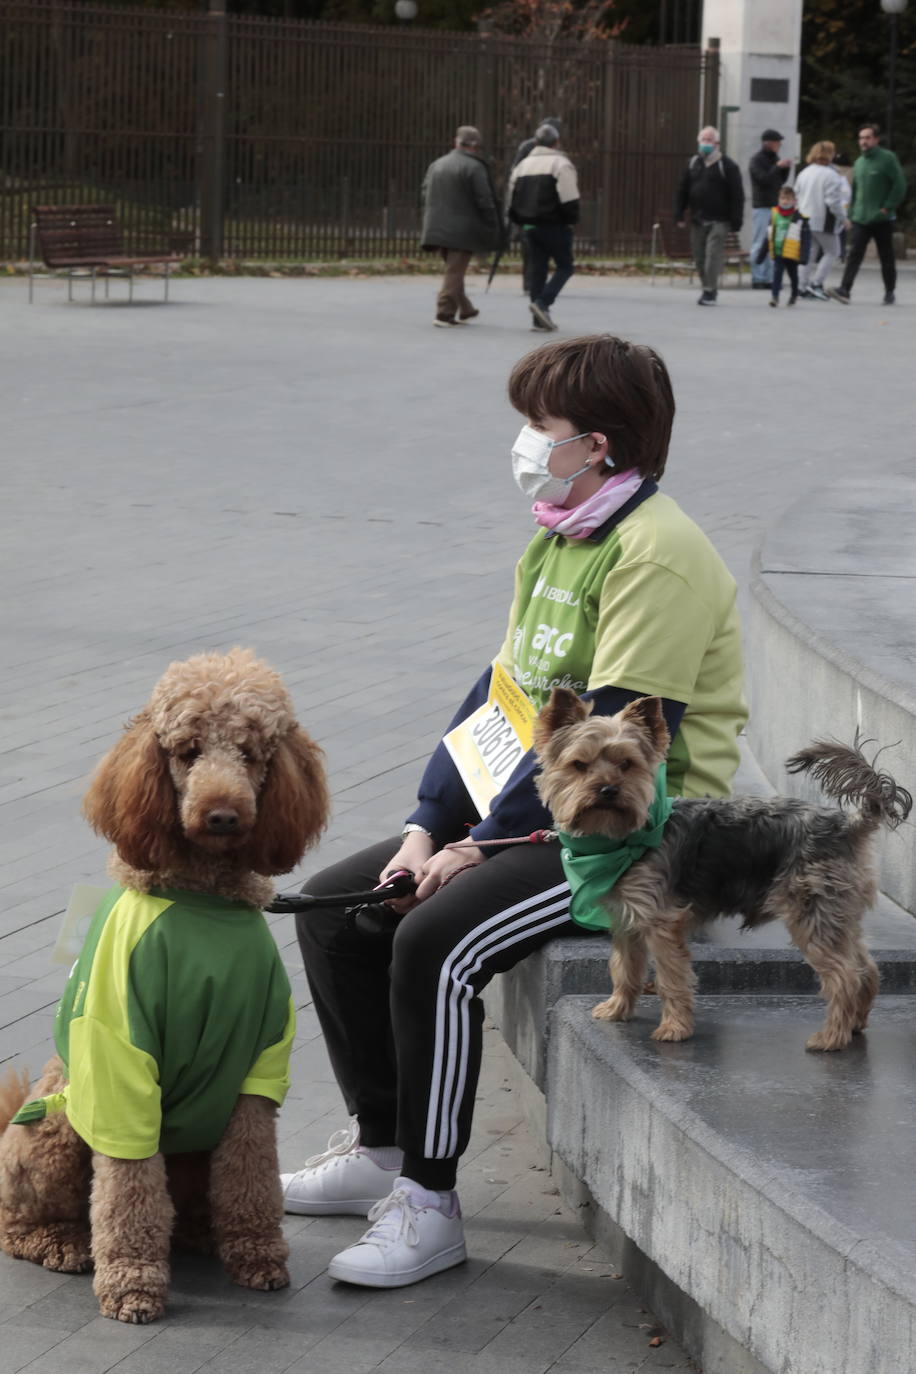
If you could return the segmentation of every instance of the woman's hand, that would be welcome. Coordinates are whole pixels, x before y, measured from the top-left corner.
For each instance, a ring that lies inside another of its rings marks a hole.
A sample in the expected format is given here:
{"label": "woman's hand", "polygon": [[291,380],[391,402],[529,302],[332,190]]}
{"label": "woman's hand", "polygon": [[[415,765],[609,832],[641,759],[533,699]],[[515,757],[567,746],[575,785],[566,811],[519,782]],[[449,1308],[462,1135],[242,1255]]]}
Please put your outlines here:
{"label": "woman's hand", "polygon": [[[379,876],[380,882],[386,882],[393,872],[404,869],[412,874],[416,883],[420,884],[424,867],[434,854],[434,843],[433,838],[420,831],[412,831],[404,837],[400,848],[385,865]],[[403,915],[415,905],[418,899],[415,895],[411,895],[400,899],[390,901],[386,904],[397,913]]]}
{"label": "woman's hand", "polygon": [[485,861],[485,856],[481,849],[471,844],[461,844],[460,847],[443,850],[433,855],[424,866],[417,888],[416,901],[421,901],[431,896],[441,887],[465,868],[474,867]]}
{"label": "woman's hand", "polygon": [[385,903],[402,916],[420,902],[431,896],[462,870],[485,862],[485,854],[476,846],[468,844],[434,853],[433,839],[419,832],[411,832],[405,839],[401,847],[380,873],[380,881],[384,882],[397,869],[406,869],[412,873],[417,887],[415,894]]}

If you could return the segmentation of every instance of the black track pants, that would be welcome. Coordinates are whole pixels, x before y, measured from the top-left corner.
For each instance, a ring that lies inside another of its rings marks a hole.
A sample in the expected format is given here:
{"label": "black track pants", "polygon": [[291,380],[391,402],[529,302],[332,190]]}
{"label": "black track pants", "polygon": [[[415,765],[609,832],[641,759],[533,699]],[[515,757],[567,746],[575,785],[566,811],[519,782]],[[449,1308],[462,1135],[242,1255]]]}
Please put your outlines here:
{"label": "black track pants", "polygon": [[[559,844],[510,846],[460,876],[402,918],[394,934],[369,933],[339,908],[298,914],[297,928],[306,971],[334,1071],[350,1114],[358,1117],[363,1145],[399,1145],[405,1152],[404,1174],[429,1189],[453,1188],[458,1159],[467,1146],[480,1066],[483,1012],[480,993],[495,973],[506,971],[555,935],[580,931],[568,916],[568,887],[563,876]],[[315,894],[364,890],[375,883],[384,864],[400,847],[393,837],[326,869],[306,883],[303,890]]]}

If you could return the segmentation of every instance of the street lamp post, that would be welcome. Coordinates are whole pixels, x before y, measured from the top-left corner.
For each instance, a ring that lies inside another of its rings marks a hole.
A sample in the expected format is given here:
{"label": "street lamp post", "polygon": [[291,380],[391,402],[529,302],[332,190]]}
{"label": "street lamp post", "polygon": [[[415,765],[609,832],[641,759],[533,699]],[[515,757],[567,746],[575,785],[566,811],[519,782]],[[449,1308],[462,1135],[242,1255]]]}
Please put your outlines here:
{"label": "street lamp post", "polygon": [[416,17],[418,10],[418,6],[415,0],[396,0],[394,7],[395,14],[398,20],[402,24],[408,24]]}
{"label": "street lamp post", "polygon": [[888,147],[893,147],[896,94],[896,72],[898,45],[898,16],[905,11],[909,0],[880,0],[882,10],[888,15],[889,23],[888,91],[885,142]]}

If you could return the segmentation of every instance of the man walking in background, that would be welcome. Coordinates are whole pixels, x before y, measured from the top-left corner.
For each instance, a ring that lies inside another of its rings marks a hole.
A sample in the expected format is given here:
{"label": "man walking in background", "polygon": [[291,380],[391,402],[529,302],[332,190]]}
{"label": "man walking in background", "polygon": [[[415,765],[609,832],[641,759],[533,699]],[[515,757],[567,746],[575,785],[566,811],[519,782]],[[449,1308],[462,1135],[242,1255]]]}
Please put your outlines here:
{"label": "man walking in background", "polygon": [[[523,230],[518,226],[514,226],[513,239],[517,234],[522,262],[522,277],[523,291],[526,296],[530,296],[530,265],[527,241]],[[536,145],[536,136],[532,135],[520,142],[514,156],[509,170],[511,175],[512,170],[529,155]],[[559,134],[561,127],[561,120],[559,116],[549,115],[539,121],[539,127],[546,124],[555,128]],[[507,202],[506,211],[508,217],[509,206]]]}
{"label": "man walking in background", "polygon": [[705,126],[698,135],[698,152],[690,161],[681,179],[675,205],[675,219],[681,228],[685,227],[685,216],[688,209],[691,215],[691,243],[694,258],[703,288],[698,304],[704,306],[715,306],[725,253],[725,241],[728,231],[739,231],[743,222],[744,194],[740,171],[736,163],[721,152],[718,132],[713,126]]}
{"label": "man walking in background", "polygon": [[858,135],[860,154],[853,167],[852,197],[849,211],[850,227],[846,264],[840,287],[827,292],[830,296],[844,304],[849,304],[853,285],[870,239],[874,239],[879,256],[885,292],[883,304],[895,304],[896,270],[893,237],[897,208],[906,194],[906,181],[901,164],[893,152],[880,146],[878,139],[878,127],[872,123],[861,126]]}
{"label": "man walking in background", "polygon": [[[530,305],[534,328],[549,331],[557,329],[549,312],[560,291],[573,273],[573,227],[579,220],[580,204],[576,171],[570,159],[559,150],[560,136],[555,126],[544,123],[535,132],[535,147],[512,169],[508,190],[509,218],[521,227],[526,243]],[[554,271],[548,282],[551,259],[554,264]]]}
{"label": "man walking in background", "polygon": [[751,159],[748,168],[752,191],[752,214],[753,236],[751,250],[752,287],[766,289],[772,283],[773,261],[768,255],[758,262],[758,255],[767,236],[772,208],[777,205],[779,191],[786,181],[791,165],[790,159],[779,157],[783,136],[770,127],[761,134],[761,148]]}
{"label": "man walking in background", "polygon": [[424,250],[439,250],[446,266],[437,301],[434,325],[441,327],[452,327],[466,322],[480,314],[465,294],[464,279],[471,257],[476,253],[486,253],[498,247],[503,229],[499,204],[488,166],[482,155],[482,136],[473,126],[462,126],[457,130],[454,149],[431,164],[425,175],[421,191],[424,210],[421,244]]}

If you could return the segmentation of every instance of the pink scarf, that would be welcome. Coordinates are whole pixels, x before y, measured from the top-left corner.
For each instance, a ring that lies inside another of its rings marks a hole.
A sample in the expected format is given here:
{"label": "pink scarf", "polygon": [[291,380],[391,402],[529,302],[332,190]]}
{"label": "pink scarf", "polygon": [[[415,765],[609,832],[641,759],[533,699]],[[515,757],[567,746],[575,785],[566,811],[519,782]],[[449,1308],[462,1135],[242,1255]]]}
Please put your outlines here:
{"label": "pink scarf", "polygon": [[534,502],[532,512],[537,523],[554,532],[570,539],[584,539],[607,520],[636,493],[644,480],[635,468],[609,478],[593,495],[574,507],[568,508],[545,502]]}

